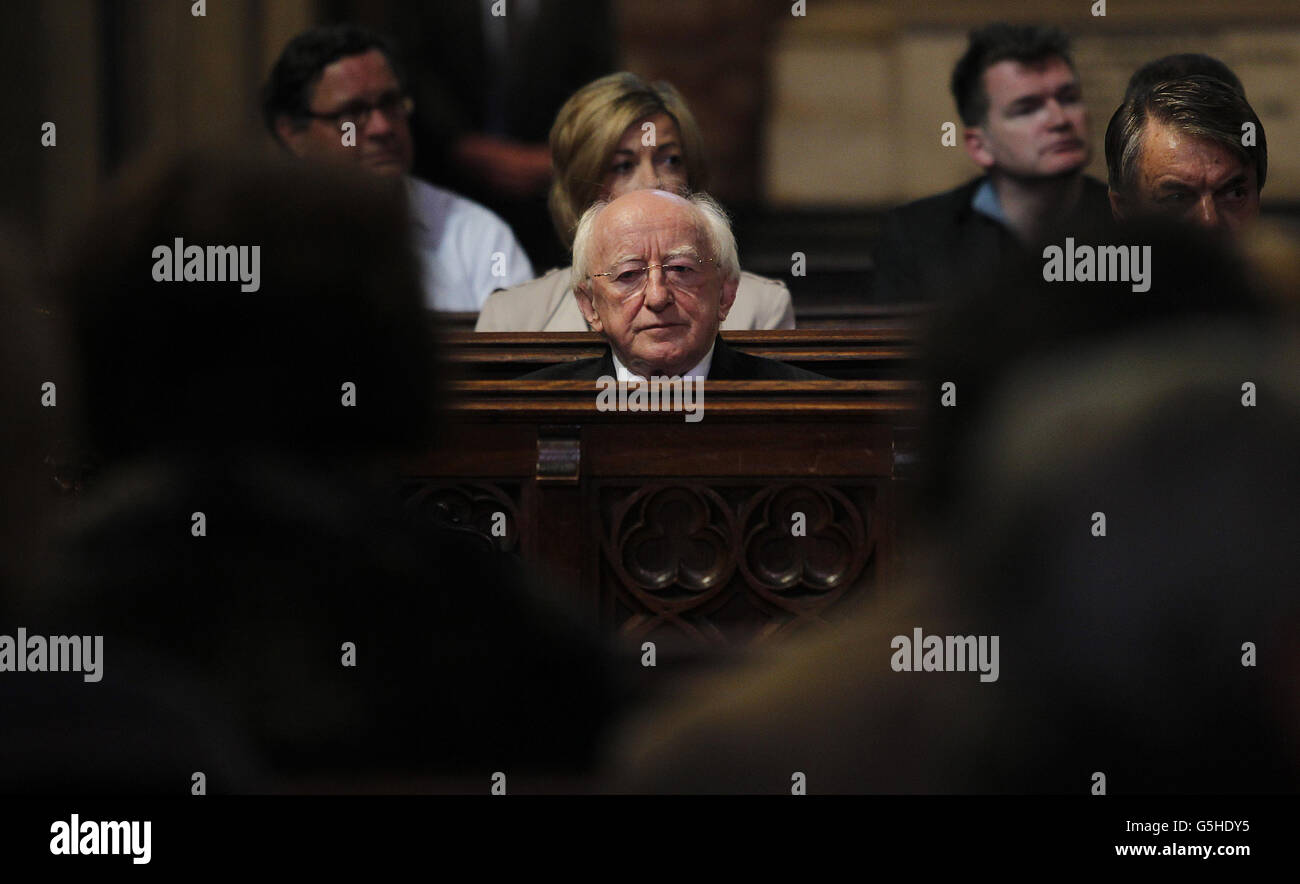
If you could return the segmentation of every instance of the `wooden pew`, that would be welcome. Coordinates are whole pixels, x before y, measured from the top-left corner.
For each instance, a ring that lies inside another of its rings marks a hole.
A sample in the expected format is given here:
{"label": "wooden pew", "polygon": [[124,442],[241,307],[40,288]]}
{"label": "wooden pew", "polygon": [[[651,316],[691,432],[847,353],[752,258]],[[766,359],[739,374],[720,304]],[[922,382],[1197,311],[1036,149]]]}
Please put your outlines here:
{"label": "wooden pew", "polygon": [[[848,330],[802,329],[789,331],[771,330],[722,333],[728,343],[747,353],[788,362],[835,379],[853,380],[916,378],[918,320],[893,321],[880,327]],[[510,379],[553,364],[598,356],[604,352],[604,339],[594,332],[572,333],[482,333],[445,331],[441,334],[444,356],[451,364],[452,376],[461,379]]]}
{"label": "wooden pew", "polygon": [[[887,327],[892,324],[907,324],[931,311],[933,306],[926,304],[870,304],[862,293],[870,287],[856,280],[848,287],[833,282],[830,290],[815,290],[803,281],[793,287],[792,294],[798,330],[809,329],[869,329]],[[479,314],[472,312],[439,312],[434,314],[439,326],[449,331],[473,332]],[[780,272],[769,275],[780,276]]]}
{"label": "wooden pew", "polygon": [[[705,385],[702,421],[687,423],[682,412],[598,411],[595,382],[474,380],[454,383],[448,420],[436,445],[402,464],[409,506],[440,506],[489,537],[503,549],[517,554],[553,587],[605,627],[632,641],[655,640],[659,650],[747,647],[834,621],[847,603],[892,578],[899,565],[903,489],[913,457],[910,429],[918,422],[919,392],[916,383],[899,380],[800,382],[710,382]],[[806,535],[794,536],[798,514]]]}

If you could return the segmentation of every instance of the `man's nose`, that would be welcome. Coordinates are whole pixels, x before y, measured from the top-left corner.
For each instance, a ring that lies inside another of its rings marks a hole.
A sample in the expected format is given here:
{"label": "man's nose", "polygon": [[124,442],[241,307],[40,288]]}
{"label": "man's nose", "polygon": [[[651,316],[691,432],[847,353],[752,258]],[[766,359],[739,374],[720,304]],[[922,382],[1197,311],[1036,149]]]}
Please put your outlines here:
{"label": "man's nose", "polygon": [[376,108],[372,108],[365,123],[363,131],[367,137],[384,137],[391,134],[395,131],[396,125],[385,113]]}
{"label": "man's nose", "polygon": [[1048,115],[1048,126],[1052,129],[1061,128],[1070,124],[1069,116],[1058,100],[1052,99],[1047,102],[1046,106]]}
{"label": "man's nose", "polygon": [[673,296],[671,290],[667,284],[666,276],[662,267],[654,266],[648,269],[644,295],[644,306],[656,313],[665,309],[673,303]]}
{"label": "man's nose", "polygon": [[1221,226],[1222,219],[1217,207],[1213,194],[1205,194],[1199,201],[1194,212],[1194,220],[1197,225],[1212,230]]}

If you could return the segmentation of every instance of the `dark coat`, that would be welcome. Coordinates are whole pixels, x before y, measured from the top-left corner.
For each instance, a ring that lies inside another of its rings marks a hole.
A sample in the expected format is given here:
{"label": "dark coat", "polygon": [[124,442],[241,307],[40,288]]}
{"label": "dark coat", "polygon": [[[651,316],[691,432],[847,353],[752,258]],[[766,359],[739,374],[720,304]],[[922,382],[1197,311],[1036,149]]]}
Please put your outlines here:
{"label": "dark coat", "polygon": [[[779,361],[750,355],[733,349],[718,335],[707,380],[829,380],[826,377]],[[521,379],[551,379],[596,380],[605,376],[614,377],[616,373],[611,350],[607,347],[603,356],[554,365],[526,374]]]}
{"label": "dark coat", "polygon": [[[964,292],[996,274],[1005,261],[1023,258],[1027,251],[1012,231],[971,207],[973,196],[984,180],[982,176],[952,190],[903,205],[887,213],[874,254],[873,303],[942,301]],[[1087,236],[1112,230],[1111,212],[1106,184],[1084,175],[1083,193],[1074,211],[1054,225],[1061,235]]]}

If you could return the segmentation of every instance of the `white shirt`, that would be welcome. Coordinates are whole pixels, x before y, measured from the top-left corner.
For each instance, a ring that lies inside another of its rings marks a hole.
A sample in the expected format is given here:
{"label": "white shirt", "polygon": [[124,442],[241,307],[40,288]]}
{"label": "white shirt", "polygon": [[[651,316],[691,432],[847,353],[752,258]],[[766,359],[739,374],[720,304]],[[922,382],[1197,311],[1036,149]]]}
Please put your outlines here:
{"label": "white shirt", "polygon": [[[707,379],[711,364],[714,349],[716,342],[710,347],[703,360],[690,371],[681,376],[685,378],[696,377]],[[632,380],[643,381],[647,378],[632,373],[619,359],[611,346],[611,351],[616,373],[616,382],[626,382]]]}
{"label": "white shirt", "polygon": [[504,221],[484,206],[408,175],[405,180],[412,214],[415,247],[421,261],[426,307],[431,310],[454,312],[478,312],[492,291],[532,280],[533,271],[527,256]]}

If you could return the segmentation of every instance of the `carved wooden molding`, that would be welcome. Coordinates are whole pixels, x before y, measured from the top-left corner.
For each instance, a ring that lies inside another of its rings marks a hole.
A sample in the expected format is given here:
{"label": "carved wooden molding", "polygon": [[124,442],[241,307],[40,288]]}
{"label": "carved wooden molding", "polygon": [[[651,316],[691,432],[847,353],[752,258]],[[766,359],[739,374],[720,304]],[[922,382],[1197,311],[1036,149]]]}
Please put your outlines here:
{"label": "carved wooden molding", "polygon": [[[752,355],[800,364],[813,370],[820,364],[850,363],[875,365],[910,364],[918,358],[919,350],[917,340],[924,316],[910,313],[881,318],[878,328],[723,331],[723,338],[736,349]],[[447,361],[463,367],[472,374],[496,373],[504,366],[520,373],[539,367],[600,356],[605,350],[605,338],[594,332],[552,333],[530,332],[483,333],[457,331],[441,333]]]}
{"label": "carved wooden molding", "polygon": [[[891,422],[900,418],[915,420],[925,388],[920,382],[897,380],[875,380],[867,381],[705,381],[703,423],[708,423],[711,414],[790,422],[853,419],[869,419]],[[476,380],[451,383],[450,412],[459,419],[481,414],[492,414],[495,420],[524,422],[553,421],[592,423],[610,421],[683,422],[680,412],[649,412],[633,415],[597,409],[598,385],[593,381],[565,380]]]}

